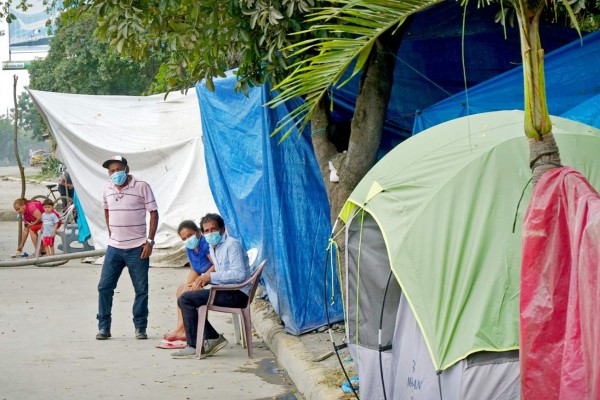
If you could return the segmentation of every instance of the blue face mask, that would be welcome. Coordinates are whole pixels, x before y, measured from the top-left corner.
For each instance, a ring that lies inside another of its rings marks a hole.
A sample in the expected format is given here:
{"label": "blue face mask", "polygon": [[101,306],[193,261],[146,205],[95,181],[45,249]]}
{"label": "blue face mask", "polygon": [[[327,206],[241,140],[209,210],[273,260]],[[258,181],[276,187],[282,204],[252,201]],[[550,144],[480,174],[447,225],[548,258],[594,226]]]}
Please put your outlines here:
{"label": "blue face mask", "polygon": [[208,243],[213,246],[217,246],[220,242],[222,238],[220,232],[214,232],[212,233],[208,233],[204,235],[205,238]]}
{"label": "blue face mask", "polygon": [[200,240],[195,234],[184,241],[186,248],[187,248],[191,250],[196,249],[194,248],[198,247]]}
{"label": "blue face mask", "polygon": [[127,173],[124,171],[116,171],[110,176],[111,180],[115,185],[120,186],[124,184],[127,178]]}

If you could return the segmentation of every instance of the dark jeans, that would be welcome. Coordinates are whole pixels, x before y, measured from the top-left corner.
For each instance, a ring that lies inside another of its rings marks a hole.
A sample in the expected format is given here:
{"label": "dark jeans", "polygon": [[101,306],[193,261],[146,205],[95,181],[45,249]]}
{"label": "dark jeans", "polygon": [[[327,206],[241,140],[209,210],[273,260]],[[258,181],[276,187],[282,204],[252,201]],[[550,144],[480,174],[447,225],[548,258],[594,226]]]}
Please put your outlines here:
{"label": "dark jeans", "polygon": [[130,249],[119,249],[108,246],[105,257],[100,279],[98,286],[99,298],[99,311],[97,316],[99,329],[110,330],[111,324],[111,313],[114,291],[124,267],[127,266],[133,285],[135,292],[135,298],[133,306],[133,318],[134,326],[139,329],[145,329],[147,326],[148,310],[148,281],[149,259],[140,259],[143,246]]}
{"label": "dark jeans", "polygon": [[[59,183],[58,188],[58,190],[61,196],[65,196],[67,195],[67,191],[64,185],[60,185]],[[69,188],[68,191],[69,195],[69,199],[73,199],[74,193],[74,188]]]}
{"label": "dark jeans", "polygon": [[[188,291],[181,294],[178,300],[178,304],[181,310],[186,334],[187,345],[196,348],[196,341],[198,321],[198,308],[207,304],[210,291],[209,289],[204,289],[200,290]],[[238,308],[245,307],[248,301],[248,296],[243,292],[236,289],[231,291],[219,291],[215,296],[214,305],[226,307],[234,307]],[[207,319],[205,324],[204,335],[204,339],[216,339],[219,335]]]}

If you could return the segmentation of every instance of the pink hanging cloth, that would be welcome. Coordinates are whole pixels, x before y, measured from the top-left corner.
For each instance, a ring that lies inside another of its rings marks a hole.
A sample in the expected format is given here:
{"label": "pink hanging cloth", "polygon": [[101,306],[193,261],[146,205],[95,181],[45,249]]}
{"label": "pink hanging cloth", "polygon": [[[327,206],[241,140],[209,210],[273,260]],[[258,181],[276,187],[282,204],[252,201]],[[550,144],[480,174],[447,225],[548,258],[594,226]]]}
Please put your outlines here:
{"label": "pink hanging cloth", "polygon": [[523,247],[520,300],[520,361],[522,392],[524,400],[549,399],[600,399],[600,287],[599,283],[600,255],[600,195],[578,171],[568,167],[548,170],[538,182],[526,213],[523,225]]}

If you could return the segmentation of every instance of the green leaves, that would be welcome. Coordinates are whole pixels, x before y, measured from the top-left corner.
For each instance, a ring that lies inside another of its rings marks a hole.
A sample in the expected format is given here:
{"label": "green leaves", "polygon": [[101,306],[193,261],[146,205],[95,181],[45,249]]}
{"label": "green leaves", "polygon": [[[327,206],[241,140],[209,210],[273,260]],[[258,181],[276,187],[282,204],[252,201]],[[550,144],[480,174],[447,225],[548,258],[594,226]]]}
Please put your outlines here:
{"label": "green leaves", "polygon": [[314,4],[314,0],[122,0],[91,0],[90,9],[98,15],[100,23],[96,33],[105,40],[121,54],[142,61],[155,51],[165,51],[168,55],[168,61],[161,70],[161,79],[168,91],[188,88],[198,80],[207,80],[207,87],[212,88],[212,79],[223,75],[226,70],[236,67],[240,83],[235,89],[245,92],[251,87],[261,84],[267,79],[278,83],[287,73],[289,52],[281,50],[305,38],[304,34],[290,37],[289,33],[308,28],[304,22],[306,10]]}
{"label": "green leaves", "polygon": [[97,26],[96,16],[87,11],[72,9],[63,12],[59,18],[56,34],[51,40],[50,50],[46,59],[33,61],[30,70],[30,87],[35,89],[70,93],[139,95],[148,89],[163,59],[166,59],[162,53],[157,53],[140,63],[128,58],[121,57],[115,50],[123,51],[133,33],[130,24],[126,35],[116,36],[112,39],[114,49],[91,34],[96,29],[106,29],[107,20],[103,19]]}
{"label": "green leaves", "polygon": [[[308,39],[296,44],[292,56],[300,57],[306,54],[311,56],[292,65],[293,71],[279,84],[274,87],[280,93],[268,105],[275,107],[296,97],[305,97],[305,102],[287,116],[273,133],[273,135],[283,131],[282,140],[286,138],[296,126],[301,132],[310,119],[319,102],[331,87],[341,87],[364,67],[375,44],[384,32],[395,29],[404,22],[406,17],[436,3],[441,0],[411,0],[403,1],[381,0],[336,0],[331,2],[332,6],[320,8],[308,17],[307,22],[313,24],[308,31],[314,37],[329,35],[317,40]],[[351,75],[346,81],[339,83],[347,68],[355,61],[356,63]]]}

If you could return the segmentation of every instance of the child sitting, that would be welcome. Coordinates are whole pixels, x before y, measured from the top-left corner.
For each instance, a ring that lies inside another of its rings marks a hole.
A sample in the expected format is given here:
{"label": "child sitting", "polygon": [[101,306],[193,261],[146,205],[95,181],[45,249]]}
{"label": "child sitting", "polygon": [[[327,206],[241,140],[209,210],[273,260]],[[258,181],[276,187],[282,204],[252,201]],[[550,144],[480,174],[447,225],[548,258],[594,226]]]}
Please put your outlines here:
{"label": "child sitting", "polygon": [[54,255],[54,238],[58,229],[60,225],[60,220],[54,210],[54,205],[52,201],[47,199],[43,202],[44,212],[42,215],[42,246],[44,246],[48,255]]}

